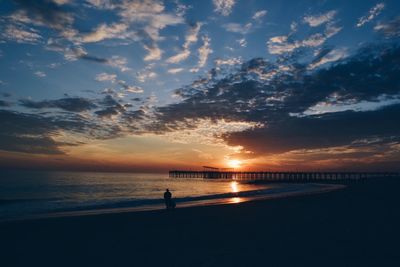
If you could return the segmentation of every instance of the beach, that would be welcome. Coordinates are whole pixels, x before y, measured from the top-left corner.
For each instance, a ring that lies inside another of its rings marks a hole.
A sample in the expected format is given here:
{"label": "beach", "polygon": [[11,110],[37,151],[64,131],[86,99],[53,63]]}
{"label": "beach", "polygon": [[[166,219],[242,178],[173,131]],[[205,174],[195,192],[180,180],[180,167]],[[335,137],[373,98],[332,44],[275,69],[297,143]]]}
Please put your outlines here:
{"label": "beach", "polygon": [[205,206],[156,211],[131,212],[42,219],[16,222],[5,222],[0,224],[1,248],[1,266],[400,266],[399,240],[400,234],[399,190],[400,178],[381,178],[347,185],[344,189],[326,193],[275,199],[262,200],[226,205]]}

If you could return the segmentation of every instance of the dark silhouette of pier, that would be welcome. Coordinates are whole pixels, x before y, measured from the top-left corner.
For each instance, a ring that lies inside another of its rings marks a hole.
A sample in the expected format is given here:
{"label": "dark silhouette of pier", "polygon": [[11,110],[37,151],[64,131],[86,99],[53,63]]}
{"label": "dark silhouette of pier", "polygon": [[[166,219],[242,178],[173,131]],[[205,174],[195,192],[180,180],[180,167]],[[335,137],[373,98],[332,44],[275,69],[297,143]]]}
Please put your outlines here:
{"label": "dark silhouette of pier", "polygon": [[290,172],[256,171],[220,171],[216,168],[212,169],[207,167],[202,171],[195,171],[175,170],[169,171],[169,177],[174,178],[191,178],[214,179],[248,180],[251,181],[264,181],[295,182],[304,182],[327,181],[350,181],[361,180],[369,178],[391,177],[398,176],[400,173],[390,172]]}

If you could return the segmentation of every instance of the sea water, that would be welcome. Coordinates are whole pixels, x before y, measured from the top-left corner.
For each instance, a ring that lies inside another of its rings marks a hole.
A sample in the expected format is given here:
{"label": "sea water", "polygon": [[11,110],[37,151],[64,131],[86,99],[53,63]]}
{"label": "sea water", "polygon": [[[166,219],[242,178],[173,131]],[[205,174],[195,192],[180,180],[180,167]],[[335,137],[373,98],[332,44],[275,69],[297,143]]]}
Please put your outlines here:
{"label": "sea water", "polygon": [[282,194],[311,191],[325,189],[318,185],[282,184],[268,184],[258,185],[228,180],[216,180],[169,178],[167,174],[116,173],[98,172],[55,172],[33,171],[0,171],[0,221],[55,215],[81,214],[143,210],[164,208],[163,201],[163,194],[168,187],[171,192],[178,208],[199,205],[208,205],[226,203],[237,203],[252,199],[256,197],[275,196]]}

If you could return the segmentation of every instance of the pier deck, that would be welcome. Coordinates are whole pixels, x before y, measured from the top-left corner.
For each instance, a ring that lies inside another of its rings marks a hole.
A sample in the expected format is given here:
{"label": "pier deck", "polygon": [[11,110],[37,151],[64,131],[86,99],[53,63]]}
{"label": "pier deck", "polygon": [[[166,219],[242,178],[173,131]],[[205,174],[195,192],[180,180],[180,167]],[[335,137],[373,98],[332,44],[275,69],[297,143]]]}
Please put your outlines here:
{"label": "pier deck", "polygon": [[215,179],[247,180],[279,181],[284,182],[330,181],[345,180],[358,180],[370,178],[398,176],[400,173],[390,172],[273,172],[269,171],[255,172],[222,171],[194,171],[174,170],[169,172],[169,177],[174,178],[192,178]]}

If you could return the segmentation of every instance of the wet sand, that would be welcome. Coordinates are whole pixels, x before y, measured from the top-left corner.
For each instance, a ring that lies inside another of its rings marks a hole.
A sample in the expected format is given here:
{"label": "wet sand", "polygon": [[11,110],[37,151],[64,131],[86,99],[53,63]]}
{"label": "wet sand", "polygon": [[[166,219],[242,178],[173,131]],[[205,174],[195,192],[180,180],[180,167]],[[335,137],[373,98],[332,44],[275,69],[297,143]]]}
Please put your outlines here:
{"label": "wet sand", "polygon": [[256,266],[400,266],[400,193],[400,178],[374,180],[350,185],[345,189],[323,194],[248,202],[230,205],[183,208],[172,211],[151,211],[44,219],[0,224],[0,266]]}

